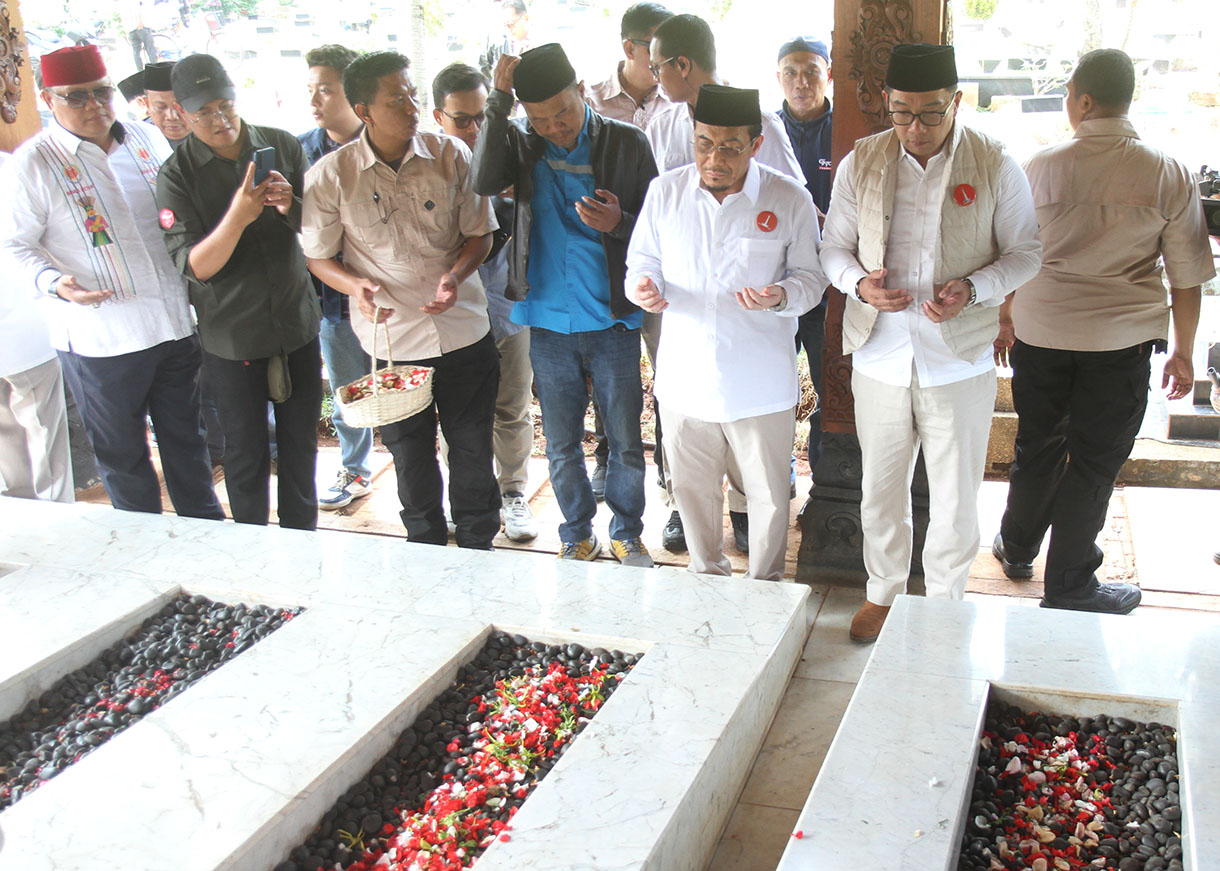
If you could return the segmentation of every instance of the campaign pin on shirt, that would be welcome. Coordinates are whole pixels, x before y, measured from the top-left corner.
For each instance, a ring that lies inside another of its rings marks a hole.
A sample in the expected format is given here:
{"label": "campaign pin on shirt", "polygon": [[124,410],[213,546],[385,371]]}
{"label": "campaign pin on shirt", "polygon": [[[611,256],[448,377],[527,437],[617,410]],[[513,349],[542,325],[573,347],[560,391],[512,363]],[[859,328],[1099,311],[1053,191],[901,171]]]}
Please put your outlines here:
{"label": "campaign pin on shirt", "polygon": [[173,211],[167,208],[159,210],[159,223],[164,230],[170,230],[176,224],[176,217]]}
{"label": "campaign pin on shirt", "polygon": [[756,218],[756,225],[760,231],[769,233],[776,229],[778,222],[777,216],[772,211],[761,211]]}
{"label": "campaign pin on shirt", "polygon": [[976,190],[971,185],[963,183],[956,187],[953,194],[954,200],[959,206],[967,206],[972,204],[976,198]]}

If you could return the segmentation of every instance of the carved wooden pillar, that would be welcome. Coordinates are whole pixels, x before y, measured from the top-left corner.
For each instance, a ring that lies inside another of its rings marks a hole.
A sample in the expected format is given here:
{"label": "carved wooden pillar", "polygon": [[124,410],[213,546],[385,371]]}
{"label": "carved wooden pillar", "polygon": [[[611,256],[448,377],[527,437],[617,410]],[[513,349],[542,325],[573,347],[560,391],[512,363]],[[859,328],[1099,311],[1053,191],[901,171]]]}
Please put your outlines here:
{"label": "carved wooden pillar", "polygon": [[[801,581],[863,584],[865,577],[861,553],[860,503],[861,457],[855,430],[854,406],[851,388],[851,358],[842,354],[842,322],[845,300],[839,290],[831,289],[826,317],[822,370],[822,454],[812,474],[816,486],[800,518],[802,540],[798,556],[797,577]],[[833,158],[836,168],[858,140],[887,127],[882,89],[892,47],[898,43],[943,42],[948,20],[946,0],[836,0],[832,56],[834,96]],[[919,469],[915,486],[916,533],[915,550],[917,561],[926,527],[927,481]]]}
{"label": "carved wooden pillar", "polygon": [[23,141],[42,129],[37,108],[36,88],[22,26],[22,20],[16,0],[0,0],[0,150],[11,152]]}

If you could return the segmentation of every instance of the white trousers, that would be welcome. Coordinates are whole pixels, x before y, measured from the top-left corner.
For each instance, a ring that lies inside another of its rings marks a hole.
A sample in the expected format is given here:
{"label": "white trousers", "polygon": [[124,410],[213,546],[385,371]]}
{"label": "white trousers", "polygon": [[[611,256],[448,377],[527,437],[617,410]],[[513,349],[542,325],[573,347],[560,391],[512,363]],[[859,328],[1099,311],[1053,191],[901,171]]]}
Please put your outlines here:
{"label": "white trousers", "polygon": [[980,541],[976,498],[983,475],[996,391],[996,376],[994,370],[962,381],[935,387],[920,387],[913,371],[911,387],[904,388],[888,385],[853,371],[856,425],[863,463],[861,514],[868,601],[886,607],[907,588],[913,543],[911,484],[917,455],[922,445],[929,484],[929,524],[922,556],[927,596],[961,599]]}
{"label": "white trousers", "polygon": [[731,576],[731,566],[723,551],[724,476],[729,475],[730,484],[745,494],[748,504],[750,553],[747,577],[763,580],[782,580],[789,523],[789,467],[795,428],[795,408],[726,423],[708,422],[675,413],[662,402],[661,409],[665,453],[668,459],[674,497],[683,522],[692,572]]}
{"label": "white trousers", "polygon": [[23,372],[0,378],[0,495],[73,503],[74,494],[63,378],[58,359],[53,359]]}

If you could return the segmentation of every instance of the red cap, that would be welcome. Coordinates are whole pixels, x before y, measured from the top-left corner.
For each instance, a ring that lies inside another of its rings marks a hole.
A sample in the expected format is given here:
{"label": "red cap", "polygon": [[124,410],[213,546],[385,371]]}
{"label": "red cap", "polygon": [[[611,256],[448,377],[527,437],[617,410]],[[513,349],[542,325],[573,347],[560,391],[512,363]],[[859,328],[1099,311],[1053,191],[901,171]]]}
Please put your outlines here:
{"label": "red cap", "polygon": [[90,44],[62,48],[41,57],[41,71],[45,87],[51,87],[80,84],[97,81],[107,77],[107,71],[98,46]]}

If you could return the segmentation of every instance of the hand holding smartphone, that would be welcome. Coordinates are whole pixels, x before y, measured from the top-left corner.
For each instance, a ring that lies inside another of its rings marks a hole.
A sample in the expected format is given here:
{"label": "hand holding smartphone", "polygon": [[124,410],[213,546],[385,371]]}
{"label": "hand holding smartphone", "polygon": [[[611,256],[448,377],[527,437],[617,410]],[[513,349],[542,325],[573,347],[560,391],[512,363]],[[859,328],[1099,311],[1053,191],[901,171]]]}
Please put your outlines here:
{"label": "hand holding smartphone", "polygon": [[266,181],[272,171],[276,169],[276,149],[272,147],[264,147],[255,151],[253,155],[255,170],[252,182],[255,188]]}

